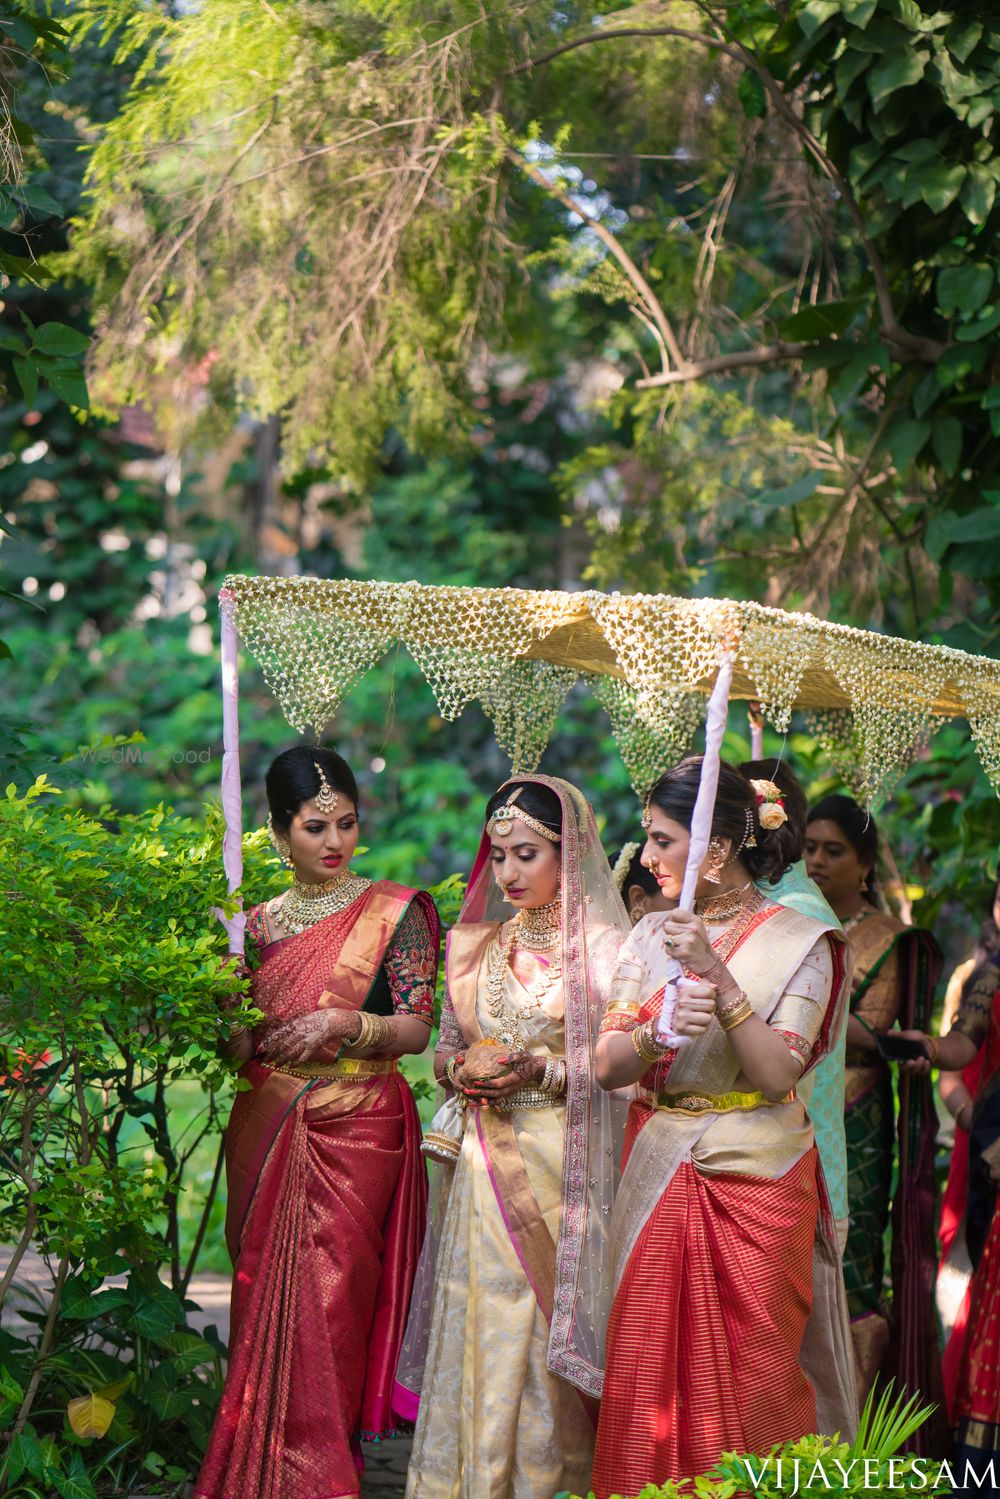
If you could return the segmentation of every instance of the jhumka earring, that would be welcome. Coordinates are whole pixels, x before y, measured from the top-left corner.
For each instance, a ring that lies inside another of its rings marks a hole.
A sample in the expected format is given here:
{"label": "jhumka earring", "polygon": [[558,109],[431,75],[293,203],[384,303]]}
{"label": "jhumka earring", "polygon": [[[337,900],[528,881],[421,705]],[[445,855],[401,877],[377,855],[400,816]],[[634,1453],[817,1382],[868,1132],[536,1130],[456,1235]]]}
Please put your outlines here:
{"label": "jhumka earring", "polygon": [[291,858],[290,844],[287,839],[278,833],[274,827],[272,817],[269,812],[266,823],[270,841],[282,862],[289,868],[293,868],[293,862]]}
{"label": "jhumka earring", "polygon": [[714,884],[721,884],[721,872],[725,863],[725,848],[720,839],[712,838],[708,844],[709,863],[704,876],[707,882]]}

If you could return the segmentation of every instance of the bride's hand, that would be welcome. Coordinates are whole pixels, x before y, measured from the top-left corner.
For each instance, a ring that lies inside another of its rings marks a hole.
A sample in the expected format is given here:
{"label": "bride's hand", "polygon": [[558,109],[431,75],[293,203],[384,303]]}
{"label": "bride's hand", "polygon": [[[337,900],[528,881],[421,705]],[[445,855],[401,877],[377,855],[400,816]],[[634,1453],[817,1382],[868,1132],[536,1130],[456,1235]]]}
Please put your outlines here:
{"label": "bride's hand", "polygon": [[460,1068],[456,1075],[462,1089],[473,1102],[483,1102],[487,1104],[508,1096],[528,1086],[540,1083],[545,1073],[546,1057],[525,1052],[510,1052],[505,1059],[507,1070],[485,1082],[463,1082]]}
{"label": "bride's hand", "polygon": [[702,1035],[710,1024],[716,1012],[717,989],[715,985],[700,979],[695,981],[683,980],[678,984],[677,998],[672,1028],[677,1035],[696,1037]]}
{"label": "bride's hand", "polygon": [[665,914],[660,927],[664,947],[668,955],[677,959],[683,967],[700,977],[704,977],[719,967],[719,956],[712,947],[703,921],[692,912],[678,908]]}
{"label": "bride's hand", "polygon": [[357,1012],[330,1008],[317,1011],[277,1026],[265,1036],[259,1049],[261,1059],[268,1065],[294,1065],[309,1061],[325,1048],[338,1046],[346,1039],[352,1039],[360,1033],[360,1019]]}

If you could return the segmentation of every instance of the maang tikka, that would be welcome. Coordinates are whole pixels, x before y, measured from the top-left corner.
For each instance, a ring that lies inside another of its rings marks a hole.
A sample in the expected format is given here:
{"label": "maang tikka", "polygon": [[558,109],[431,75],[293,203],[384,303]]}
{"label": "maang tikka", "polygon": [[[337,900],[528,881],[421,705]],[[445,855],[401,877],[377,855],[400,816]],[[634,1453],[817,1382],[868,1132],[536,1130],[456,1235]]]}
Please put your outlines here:
{"label": "maang tikka", "polygon": [[314,768],[319,776],[320,788],[314,798],[317,808],[324,815],[331,815],[337,807],[339,800],[338,795],[328,783],[322,767],[318,762],[313,761]]}

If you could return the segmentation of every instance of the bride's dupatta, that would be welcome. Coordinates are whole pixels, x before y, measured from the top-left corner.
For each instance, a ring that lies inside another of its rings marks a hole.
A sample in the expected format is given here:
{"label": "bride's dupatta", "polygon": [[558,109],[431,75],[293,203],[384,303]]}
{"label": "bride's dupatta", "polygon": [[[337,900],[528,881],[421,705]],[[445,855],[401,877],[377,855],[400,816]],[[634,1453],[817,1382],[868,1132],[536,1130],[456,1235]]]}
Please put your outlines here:
{"label": "bride's dupatta", "polygon": [[[477,1111],[476,1135],[496,1201],[513,1248],[550,1329],[547,1354],[547,1369],[575,1385],[584,1396],[600,1396],[603,1376],[603,1330],[612,1289],[608,1234],[627,1105],[597,1087],[593,1055],[600,1019],[628,922],[598,835],[593,812],[580,790],[560,779],[535,774],[515,777],[516,781],[542,785],[555,792],[561,803],[562,980],[567,1081],[561,1212],[557,1240],[544,1222],[521,1159],[510,1115]],[[467,1045],[483,1037],[476,1011],[480,970],[490,943],[511,913],[492,877],[490,837],[484,832],[458,923],[447,935],[447,998]],[[428,1231],[398,1377],[398,1404],[416,1414],[431,1316],[436,1248],[434,1233]]]}
{"label": "bride's dupatta", "polygon": [[[195,1493],[199,1499],[310,1499],[359,1493],[359,1477],[351,1446],[359,1435],[389,1435],[394,1425],[389,1399],[426,1217],[426,1177],[419,1151],[420,1127],[412,1095],[390,1059],[331,1063],[327,1076],[299,1077],[251,1060],[240,1071],[247,1088],[237,1094],[226,1136],[228,1199],[226,1235],[235,1267],[227,1382]],[[420,902],[435,942],[439,923],[429,896],[380,881],[350,907],[291,937],[263,944],[251,989],[269,1028],[327,1007],[363,1009],[394,935],[412,901]]]}

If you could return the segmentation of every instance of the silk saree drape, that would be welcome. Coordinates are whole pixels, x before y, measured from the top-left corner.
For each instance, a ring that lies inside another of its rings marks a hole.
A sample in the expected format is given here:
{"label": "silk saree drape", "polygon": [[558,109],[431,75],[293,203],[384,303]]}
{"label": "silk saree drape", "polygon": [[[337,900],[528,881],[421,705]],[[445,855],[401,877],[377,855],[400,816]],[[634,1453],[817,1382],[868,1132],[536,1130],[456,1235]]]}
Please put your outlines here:
{"label": "silk saree drape", "polygon": [[[815,1381],[823,1387],[826,1420],[849,1435],[854,1423],[853,1385],[839,1257],[808,1116],[795,1097],[770,1105],[758,1095],[733,1092],[740,1068],[721,1028],[715,1027],[661,1064],[667,1076],[631,1105],[626,1163],[611,1228],[616,1250],[617,1288],[608,1331],[606,1373],[592,1486],[599,1499],[705,1471],[725,1449],[766,1453],[774,1443],[817,1429]],[[808,1042],[811,1063],[819,1059],[839,1025],[846,978],[843,939],[807,916],[768,904],[734,940],[724,937],[716,946],[761,1019]],[[785,986],[824,936],[830,947],[821,989],[805,998],[784,994]],[[657,1012],[661,994],[646,997],[635,1020]]]}
{"label": "silk saree drape", "polygon": [[[391,1388],[425,1223],[426,1177],[419,1151],[420,1127],[412,1095],[390,1059],[329,1063],[329,1075],[305,1078],[251,1061],[240,1071],[249,1088],[237,1094],[226,1136],[228,1195],[227,1240],[235,1266],[227,1381],[195,1492],[198,1499],[332,1499],[359,1493],[358,1437],[392,1433]],[[327,1006],[362,1009],[397,928],[412,901],[419,902],[435,942],[438,921],[429,897],[381,881],[348,908],[297,935],[263,945],[251,989],[269,1027]]]}

